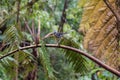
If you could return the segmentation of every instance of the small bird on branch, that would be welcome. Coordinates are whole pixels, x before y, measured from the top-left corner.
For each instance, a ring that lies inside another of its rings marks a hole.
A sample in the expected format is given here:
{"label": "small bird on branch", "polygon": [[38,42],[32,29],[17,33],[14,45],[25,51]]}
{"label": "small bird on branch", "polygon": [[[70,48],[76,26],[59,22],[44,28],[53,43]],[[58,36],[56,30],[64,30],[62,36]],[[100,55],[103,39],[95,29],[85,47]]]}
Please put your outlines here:
{"label": "small bird on branch", "polygon": [[42,38],[43,40],[50,37],[54,37],[58,45],[60,43],[62,38],[63,38],[64,34],[67,34],[62,32],[55,32],[57,31],[49,33],[44,37]]}

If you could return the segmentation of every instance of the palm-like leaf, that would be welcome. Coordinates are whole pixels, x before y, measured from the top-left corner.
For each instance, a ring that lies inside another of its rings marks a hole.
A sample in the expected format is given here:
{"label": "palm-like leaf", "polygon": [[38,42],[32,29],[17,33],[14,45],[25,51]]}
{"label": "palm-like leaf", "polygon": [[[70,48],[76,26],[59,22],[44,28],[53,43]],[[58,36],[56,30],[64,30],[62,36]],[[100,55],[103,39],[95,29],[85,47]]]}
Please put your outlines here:
{"label": "palm-like leaf", "polygon": [[[18,31],[18,29],[15,26],[11,26],[7,28],[3,35],[6,37],[4,38],[4,42],[7,42],[7,43],[14,43],[15,41],[20,42],[21,39],[20,37],[22,36],[20,34],[22,34],[22,33],[20,33],[20,31]],[[19,33],[20,33],[20,34]]]}
{"label": "palm-like leaf", "polygon": [[[23,77],[26,77],[28,73],[32,70],[33,70],[34,66],[31,62],[32,60],[33,62],[32,56],[30,53],[29,55],[30,51],[29,52],[26,50],[24,51],[19,51],[15,53],[18,55],[20,55],[16,61],[15,58],[16,57],[11,56],[5,57],[7,58],[2,59],[0,63],[4,69],[7,75],[9,75],[11,79],[16,76],[15,75],[16,74],[14,68],[20,64],[19,69],[19,71]],[[17,30],[19,29],[18,28],[14,26],[11,26],[7,28],[3,35],[4,35],[3,43],[7,44],[9,46],[5,47],[4,51],[1,52],[1,56],[4,54],[6,54],[11,51],[19,48],[20,46],[20,42],[21,42],[23,38],[22,36],[22,32]],[[9,71],[11,72],[6,72]],[[14,74],[14,75],[10,75],[13,74]],[[16,62],[17,60],[17,64]],[[24,70],[21,70],[22,69]]]}
{"label": "palm-like leaf", "polygon": [[[7,57],[3,59],[0,61],[0,64],[2,68],[6,75],[8,75],[8,78],[13,78],[15,74],[16,73],[12,73],[14,72],[13,67],[17,65],[15,59],[11,57]],[[9,75],[12,74],[14,75]]]}
{"label": "palm-like leaf", "polygon": [[8,52],[17,48],[19,48],[19,45],[22,40],[21,36],[22,34],[22,32],[18,31],[18,30],[15,26],[11,26],[7,28],[3,34],[4,38],[3,39],[3,43],[4,43],[6,47],[5,46],[5,51],[2,53],[8,53]]}
{"label": "palm-like leaf", "polygon": [[[76,73],[77,72],[78,73],[79,71],[82,75],[83,74],[89,69],[87,68],[88,64],[87,66],[88,63],[86,58],[79,54],[78,54],[75,52],[68,50],[63,50],[65,54],[65,56],[69,62],[71,64],[72,64],[73,67]],[[76,48],[80,49],[78,48],[80,48],[80,44],[78,40],[79,40],[79,38],[77,34],[73,35],[75,37],[73,37],[69,35],[65,35],[65,36],[61,43],[65,45],[70,46]]]}
{"label": "palm-like leaf", "polygon": [[[118,43],[119,45],[118,35],[119,35],[117,27],[115,20],[115,18],[112,13],[109,9],[105,4],[103,0],[91,0],[90,2],[88,1],[84,6],[84,10],[85,10],[83,14],[83,17],[81,22],[79,31],[81,31],[85,33],[84,42],[84,47],[88,50],[94,53],[95,56],[100,59],[104,62],[105,62],[112,67],[116,68],[116,69],[120,70],[120,60],[119,47]],[[113,5],[115,9],[116,8],[115,4],[115,0],[109,0],[112,5],[112,7]]]}
{"label": "palm-like leaf", "polygon": [[53,69],[50,62],[50,57],[45,46],[43,42],[41,42],[42,46],[41,45],[41,49],[38,49],[40,56],[40,61],[43,66],[43,68],[45,72],[46,76],[48,79],[49,80],[56,80],[56,79],[53,73]]}

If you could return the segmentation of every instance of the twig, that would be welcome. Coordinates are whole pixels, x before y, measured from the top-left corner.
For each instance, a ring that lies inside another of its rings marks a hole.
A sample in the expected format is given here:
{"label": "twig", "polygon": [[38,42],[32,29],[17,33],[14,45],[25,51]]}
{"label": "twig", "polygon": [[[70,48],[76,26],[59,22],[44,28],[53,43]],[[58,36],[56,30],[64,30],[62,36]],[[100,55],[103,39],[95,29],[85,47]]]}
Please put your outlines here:
{"label": "twig", "polygon": [[51,32],[47,34],[41,39],[43,40],[49,37],[51,37],[55,35],[53,34],[55,33]]}
{"label": "twig", "polygon": [[32,20],[32,31],[34,35],[35,33],[35,28],[34,30],[35,25],[34,27],[35,23],[34,25],[34,20]]}
{"label": "twig", "polygon": [[[29,25],[28,26],[28,22],[24,19],[26,18],[23,18],[24,21],[26,26],[25,26],[28,30],[32,36],[32,37],[35,42],[35,40],[34,31],[33,33]],[[35,26],[33,24],[32,22],[32,26]]]}
{"label": "twig", "polygon": [[40,25],[40,19],[38,19],[38,31],[36,35],[37,35],[36,38],[36,44],[39,44],[40,38],[40,31],[41,25],[40,27],[41,23]]}
{"label": "twig", "polygon": [[40,25],[40,18],[38,21],[38,31],[37,36],[40,36],[40,30],[41,26],[40,28],[41,23]]}
{"label": "twig", "polygon": [[[98,59],[93,56],[92,56],[89,54],[78,49],[71,47],[62,45],[52,44],[47,44],[44,46],[49,47],[61,48],[66,49],[76,52],[76,54],[79,54],[84,56],[88,58],[96,63],[105,69],[116,75],[120,77],[120,72],[113,68],[112,68],[109,66],[105,64]],[[0,60],[15,53],[21,50],[25,50],[28,49],[41,47],[41,44],[36,45],[38,46],[34,45],[23,47],[22,47],[19,49],[14,50],[10,52],[9,53],[4,55],[1,57],[0,56]]]}
{"label": "twig", "polygon": [[25,19],[23,19],[25,23],[26,27],[30,33],[32,35],[33,35],[32,31],[29,26],[28,23]]}

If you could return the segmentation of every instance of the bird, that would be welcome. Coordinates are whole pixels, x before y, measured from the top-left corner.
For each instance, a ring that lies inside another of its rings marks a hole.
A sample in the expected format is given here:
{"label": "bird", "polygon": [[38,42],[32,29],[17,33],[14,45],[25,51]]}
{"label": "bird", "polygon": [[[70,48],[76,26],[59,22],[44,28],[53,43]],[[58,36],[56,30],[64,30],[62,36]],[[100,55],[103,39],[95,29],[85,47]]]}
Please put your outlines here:
{"label": "bird", "polygon": [[44,37],[42,38],[43,40],[49,37],[54,37],[58,45],[60,44],[61,40],[64,35],[65,33],[66,35],[66,33],[54,31],[55,32],[51,32],[49,33]]}

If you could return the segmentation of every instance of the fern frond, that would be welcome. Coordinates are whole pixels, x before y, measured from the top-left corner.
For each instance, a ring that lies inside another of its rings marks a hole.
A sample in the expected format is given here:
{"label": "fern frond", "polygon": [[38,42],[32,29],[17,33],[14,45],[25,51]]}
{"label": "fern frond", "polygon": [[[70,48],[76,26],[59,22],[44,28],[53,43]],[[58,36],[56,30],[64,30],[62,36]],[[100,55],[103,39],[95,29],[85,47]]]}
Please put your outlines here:
{"label": "fern frond", "polygon": [[[9,57],[3,58],[5,59],[0,60],[0,64],[3,69],[3,71],[4,71],[7,76],[8,74],[8,78],[13,78],[15,73],[14,72],[13,67],[17,65],[15,59],[11,57],[7,56]],[[9,75],[12,74],[14,75]]]}
{"label": "fern frond", "polygon": [[[65,57],[67,57],[67,61],[68,60],[70,64],[72,64],[73,67],[76,73],[77,72],[78,73],[79,71],[82,75],[83,74],[88,70],[87,67],[88,62],[87,62],[86,58],[79,54],[78,54],[75,52],[68,50],[63,50],[65,54]],[[80,43],[78,43],[77,39],[79,38],[75,38],[79,36],[76,36],[72,35],[75,37],[73,37],[69,35],[68,36],[66,35],[62,41],[61,43],[65,45],[70,46],[76,48],[80,48]],[[76,33],[76,35],[77,35],[77,34]]]}
{"label": "fern frond", "polygon": [[11,43],[12,41],[12,43],[16,41],[19,41],[19,37],[16,27],[12,26],[10,27],[8,27],[4,33],[3,35],[6,36],[4,38],[4,42],[6,42],[9,43],[7,42]]}
{"label": "fern frond", "polygon": [[41,49],[38,49],[40,56],[40,61],[43,66],[45,73],[46,71],[46,76],[48,79],[49,80],[56,80],[56,79],[53,73],[53,69],[50,62],[50,57],[48,53],[46,48],[45,47],[43,42],[41,42],[42,46],[41,45]]}
{"label": "fern frond", "polygon": [[[120,70],[120,62],[119,58],[120,60],[119,43],[119,29],[117,27],[115,18],[113,14],[110,10],[106,5],[103,0],[91,0],[91,2],[91,3],[90,2],[87,2],[86,5],[88,6],[84,6],[84,10],[82,20],[81,22],[79,31],[84,32],[85,32],[84,43],[83,41],[84,48],[93,53],[95,57],[96,57],[107,64],[108,65],[112,67],[118,69],[116,70]],[[117,10],[115,3],[115,0],[109,0],[110,4],[114,7],[113,8]],[[94,8],[91,9],[89,8],[93,6],[91,4],[92,3],[94,3]],[[85,10],[87,9],[89,9],[90,10]],[[89,24],[89,28],[88,26]]]}
{"label": "fern frond", "polygon": [[[20,45],[19,45],[21,42],[23,38],[24,40],[23,35],[23,33],[18,30],[15,26],[9,26],[11,27],[6,27],[8,28],[4,31],[3,36],[4,36],[3,41],[4,44],[8,46],[5,46],[5,49],[3,50],[10,51],[14,49],[12,48],[16,46],[18,49]],[[7,53],[7,52],[6,51],[6,53]]]}

